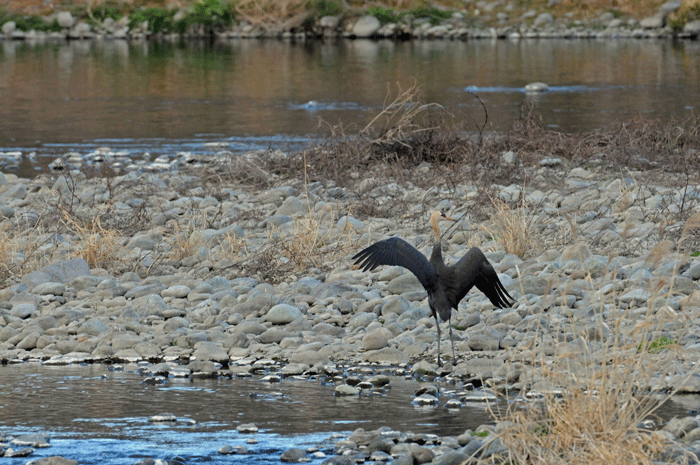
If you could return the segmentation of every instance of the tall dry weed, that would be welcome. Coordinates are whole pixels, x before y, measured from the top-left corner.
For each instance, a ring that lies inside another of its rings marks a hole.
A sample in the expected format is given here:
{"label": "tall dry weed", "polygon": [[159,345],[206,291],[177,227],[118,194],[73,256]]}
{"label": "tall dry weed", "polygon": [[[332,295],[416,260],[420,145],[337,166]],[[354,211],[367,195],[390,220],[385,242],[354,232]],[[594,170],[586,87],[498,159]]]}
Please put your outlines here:
{"label": "tall dry weed", "polygon": [[91,268],[98,267],[108,269],[113,267],[121,261],[118,253],[120,236],[115,230],[103,227],[99,215],[92,218],[87,221],[83,221],[74,216],[69,215],[66,211],[62,211],[62,219],[63,223],[67,229],[77,236],[77,244],[74,252],[74,256],[82,258],[86,261]]}
{"label": "tall dry weed", "polygon": [[[549,351],[533,344],[529,359],[523,358],[529,366],[519,381],[530,389],[503,412],[493,412],[500,422],[497,434],[509,452],[482,462],[521,465],[586,465],[595,463],[648,464],[663,462],[674,445],[672,440],[658,431],[649,430],[643,421],[653,416],[660,405],[674,393],[666,390],[663,382],[674,370],[678,371],[683,358],[682,349],[673,341],[659,335],[668,334],[669,325],[678,329],[692,326],[684,321],[693,317],[675,313],[668,304],[673,292],[673,278],[649,282],[647,304],[623,303],[615,292],[606,295],[604,301],[597,303],[592,317],[581,318],[566,306],[557,311],[569,317],[569,337],[562,342],[554,343]],[[674,463],[688,463],[698,459],[687,454],[674,457]],[[535,343],[547,332],[544,328],[536,328],[532,339]],[[661,259],[667,248],[664,244],[652,259]],[[589,292],[595,292],[594,281],[588,279]],[[676,373],[682,378],[693,373]]]}
{"label": "tall dry weed", "polygon": [[524,202],[518,207],[514,209],[509,206],[506,202],[499,198],[491,198],[494,211],[491,217],[491,225],[480,225],[481,229],[492,237],[494,241],[499,242],[507,253],[513,254],[519,257],[523,258],[532,253],[533,239],[533,231],[532,224],[534,220],[529,214]]}

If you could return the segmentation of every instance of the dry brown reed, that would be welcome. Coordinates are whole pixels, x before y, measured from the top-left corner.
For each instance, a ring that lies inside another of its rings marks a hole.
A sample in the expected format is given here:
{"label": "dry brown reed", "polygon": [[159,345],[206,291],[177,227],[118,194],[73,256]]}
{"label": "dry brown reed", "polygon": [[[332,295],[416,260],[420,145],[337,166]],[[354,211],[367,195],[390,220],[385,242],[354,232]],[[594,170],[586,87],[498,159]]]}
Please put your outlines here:
{"label": "dry brown reed", "polygon": [[115,230],[103,227],[99,216],[97,215],[87,220],[80,220],[78,217],[69,215],[66,211],[62,211],[62,221],[67,230],[74,234],[77,238],[77,244],[73,255],[84,259],[91,268],[102,268],[109,269],[114,267],[121,261],[118,252],[120,236]]}
{"label": "dry brown reed", "polygon": [[502,245],[506,253],[513,254],[519,257],[524,258],[532,254],[533,244],[533,231],[532,224],[534,219],[528,212],[523,200],[517,208],[513,209],[503,199],[492,197],[491,202],[493,207],[493,211],[490,223],[481,223],[479,227],[496,241]]}
{"label": "dry brown reed", "polygon": [[[529,366],[519,381],[530,390],[518,401],[511,403],[505,411],[493,413],[500,422],[496,431],[509,452],[481,461],[485,463],[586,465],[594,463],[619,463],[652,464],[667,459],[669,451],[674,449],[673,440],[657,431],[648,430],[642,422],[653,416],[663,401],[675,393],[664,391],[659,380],[665,378],[684,356],[680,347],[662,336],[670,323],[676,328],[691,327],[682,321],[693,317],[676,313],[667,304],[673,292],[673,278],[653,280],[648,285],[649,298],[645,306],[634,303],[622,304],[614,291],[598,303],[592,318],[578,319],[564,306],[559,312],[570,317],[570,337],[546,350],[534,342],[528,361],[523,359]],[[674,463],[687,463],[698,459],[685,452],[674,457]],[[669,248],[665,245],[656,252],[655,260],[667,258]],[[593,281],[588,278],[589,291],[594,293]],[[535,342],[544,336],[537,334],[531,339]],[[547,333],[543,328],[536,328],[537,332]]]}

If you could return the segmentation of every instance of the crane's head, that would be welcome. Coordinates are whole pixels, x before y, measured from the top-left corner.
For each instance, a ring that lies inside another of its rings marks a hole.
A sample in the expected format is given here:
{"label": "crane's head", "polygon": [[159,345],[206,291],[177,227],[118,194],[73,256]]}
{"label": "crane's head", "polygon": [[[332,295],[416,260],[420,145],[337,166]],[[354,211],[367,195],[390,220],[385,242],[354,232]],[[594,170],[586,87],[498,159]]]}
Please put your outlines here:
{"label": "crane's head", "polygon": [[446,215],[444,212],[440,211],[436,211],[431,214],[431,215],[430,219],[431,223],[436,224],[440,221],[444,220],[455,221],[457,221],[456,220]]}
{"label": "crane's head", "polygon": [[438,223],[443,220],[456,221],[456,220],[448,216],[442,211],[436,211],[431,214],[430,221],[432,227],[434,231],[436,240],[438,243],[440,240],[440,234],[439,230]]}

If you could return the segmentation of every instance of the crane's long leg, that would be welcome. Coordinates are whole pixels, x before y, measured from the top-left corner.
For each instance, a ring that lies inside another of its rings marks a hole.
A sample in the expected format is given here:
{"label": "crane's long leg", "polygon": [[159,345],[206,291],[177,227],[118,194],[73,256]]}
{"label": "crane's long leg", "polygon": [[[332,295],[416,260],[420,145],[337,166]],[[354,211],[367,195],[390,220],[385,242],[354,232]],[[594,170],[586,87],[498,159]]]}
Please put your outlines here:
{"label": "crane's long leg", "polygon": [[437,362],[438,366],[442,366],[442,364],[440,358],[440,344],[441,334],[439,322],[437,313],[436,312],[432,315],[434,315],[436,323],[437,333]]}
{"label": "crane's long leg", "polygon": [[453,355],[453,364],[456,364],[456,358],[454,346],[454,342],[452,333],[451,316],[448,319],[449,328],[449,332],[451,344]]}

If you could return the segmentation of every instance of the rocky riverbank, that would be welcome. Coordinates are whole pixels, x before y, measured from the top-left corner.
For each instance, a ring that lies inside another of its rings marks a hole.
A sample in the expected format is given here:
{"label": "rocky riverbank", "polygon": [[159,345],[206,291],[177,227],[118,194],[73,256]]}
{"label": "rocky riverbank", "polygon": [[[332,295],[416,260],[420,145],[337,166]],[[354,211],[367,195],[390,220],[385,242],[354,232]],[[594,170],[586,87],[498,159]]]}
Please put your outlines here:
{"label": "rocky riverbank", "polygon": [[333,15],[310,12],[272,21],[240,15],[236,17],[230,8],[216,2],[211,5],[179,10],[147,9],[123,15],[116,10],[105,13],[105,9],[76,16],[65,10],[29,20],[23,17],[0,17],[0,40],[82,40],[97,39],[179,41],[183,39],[204,38],[230,39],[239,38],[273,38],[295,40],[342,38],[467,40],[480,39],[535,39],[558,38],[570,39],[667,38],[697,39],[700,32],[700,20],[693,6],[684,6],[681,2],[670,1],[662,5],[655,14],[645,17],[627,16],[617,11],[578,12],[557,10],[559,2],[524,10],[521,4],[479,1],[470,3],[466,9],[452,11],[434,8],[425,8],[403,14],[387,8],[345,11],[339,8]]}
{"label": "rocky riverbank", "polygon": [[[559,158],[543,158],[528,169],[529,183],[491,186],[496,199],[484,206],[483,191],[465,182],[425,190],[408,181],[390,183],[367,175],[341,186],[331,182],[310,182],[274,174],[265,168],[288,157],[280,152],[234,156],[223,151],[213,158],[164,157],[150,164],[134,165],[128,174],[99,176],[89,169],[23,179],[10,174],[0,174],[1,254],[4,284],[0,292],[0,360],[5,364],[39,361],[49,366],[76,363],[142,363],[154,382],[176,376],[193,377],[245,376],[264,369],[271,378],[322,372],[337,377],[337,395],[361,395],[364,381],[371,390],[377,380],[347,379],[334,367],[363,364],[399,367],[412,376],[446,377],[464,386],[488,387],[492,393],[545,396],[562,388],[543,374],[542,366],[567,364],[567,371],[584,378],[599,360],[616,360],[632,368],[632,381],[641,391],[700,393],[700,378],[695,367],[700,357],[700,240],[700,188],[681,175],[637,172],[611,172],[594,161],[574,166]],[[398,234],[426,253],[432,245],[426,217],[437,208],[460,220],[443,238],[445,261],[454,262],[473,244],[483,248],[515,302],[513,309],[495,309],[479,290],[472,290],[453,317],[456,361],[443,340],[444,367],[436,366],[436,329],[424,292],[413,275],[399,267],[383,267],[369,274],[352,268],[349,257],[373,241]],[[379,441],[383,453],[404,457],[400,463],[441,463],[453,454],[468,457],[474,452],[504,453],[505,444],[488,429],[483,436],[438,439],[432,456],[381,430],[343,444],[353,448]],[[54,167],[119,163],[118,156],[105,147],[85,158],[74,154]],[[693,451],[700,443],[689,441],[700,429],[697,418],[692,425],[668,432],[674,438],[687,440],[685,451]],[[413,176],[428,177],[434,168],[425,162],[413,170]],[[400,215],[380,215],[389,203],[402,202]],[[426,392],[421,402],[443,402],[439,391]],[[504,152],[502,163],[522,163],[512,152]]]}

